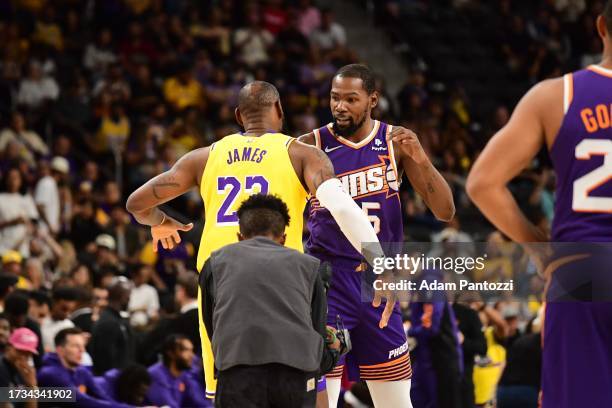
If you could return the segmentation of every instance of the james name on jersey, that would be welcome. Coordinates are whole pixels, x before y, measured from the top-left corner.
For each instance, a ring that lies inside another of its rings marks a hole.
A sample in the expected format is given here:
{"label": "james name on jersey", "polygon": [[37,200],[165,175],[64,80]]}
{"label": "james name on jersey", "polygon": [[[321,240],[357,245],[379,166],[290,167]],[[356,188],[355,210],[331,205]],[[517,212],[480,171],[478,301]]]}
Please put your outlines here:
{"label": "james name on jersey", "polygon": [[228,155],[227,164],[232,164],[236,162],[245,161],[249,161],[257,163],[260,163],[266,154],[268,150],[258,148],[244,147],[241,152],[236,148],[228,151]]}

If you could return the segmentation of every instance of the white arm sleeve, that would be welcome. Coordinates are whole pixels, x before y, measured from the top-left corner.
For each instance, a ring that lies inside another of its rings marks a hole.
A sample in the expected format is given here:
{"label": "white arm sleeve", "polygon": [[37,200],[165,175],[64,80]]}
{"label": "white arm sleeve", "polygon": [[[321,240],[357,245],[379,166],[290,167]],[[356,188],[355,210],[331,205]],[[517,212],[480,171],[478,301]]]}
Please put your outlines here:
{"label": "white arm sleeve", "polygon": [[[356,250],[361,253],[372,266],[373,258],[382,257],[384,253],[374,229],[366,215],[352,198],[344,190],[341,183],[338,179],[335,178],[324,181],[318,188],[316,192],[316,197],[323,207],[327,208],[343,233]],[[361,243],[368,243],[367,250],[365,254]]]}

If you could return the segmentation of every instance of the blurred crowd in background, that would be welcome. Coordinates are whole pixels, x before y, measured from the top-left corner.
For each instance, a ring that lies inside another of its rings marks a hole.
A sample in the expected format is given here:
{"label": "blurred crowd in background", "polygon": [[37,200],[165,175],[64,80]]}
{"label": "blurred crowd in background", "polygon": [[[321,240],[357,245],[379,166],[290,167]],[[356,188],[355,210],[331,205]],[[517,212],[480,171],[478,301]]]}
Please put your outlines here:
{"label": "blurred crowd in background", "polygon": [[[329,95],[330,80],[339,66],[359,61],[358,48],[347,48],[347,28],[337,22],[327,3],[308,0],[87,0],[0,0],[0,252],[2,267],[0,277],[0,345],[5,351],[0,364],[12,367],[13,381],[35,382],[22,360],[33,355],[39,384],[58,386],[61,371],[78,369],[80,381],[91,383],[81,397],[94,406],[118,403],[181,406],[204,405],[197,318],[195,255],[203,224],[203,209],[197,190],[174,201],[163,209],[179,220],[196,224],[174,251],[153,251],[147,229],[138,226],[124,208],[128,193],[153,176],[167,170],[184,153],[240,130],[233,118],[239,88],[250,80],[266,80],[277,86],[283,100],[286,133],[297,136],[330,122]],[[357,1],[386,34],[395,52],[408,56],[405,84],[395,96],[386,91],[383,74],[376,83],[382,99],[374,113],[375,118],[413,129],[453,189],[458,215],[448,225],[437,221],[406,182],[401,189],[406,241],[488,242],[493,253],[503,253],[508,239],[490,227],[467,198],[464,188],[467,172],[488,139],[507,122],[517,96],[536,81],[596,62],[601,49],[593,24],[603,2],[580,0],[546,0],[528,2],[461,0],[445,1],[389,0]],[[481,42],[492,42],[492,57],[515,86],[504,98],[480,100],[477,88],[445,80],[440,67],[453,71],[455,60],[430,60],[411,44],[411,38],[399,29],[406,16],[437,16],[438,12],[467,23],[488,20],[495,29],[494,39],[475,36]],[[538,299],[518,305],[504,298],[488,308],[476,297],[464,302],[481,315],[487,347],[462,355],[482,368],[490,391],[476,403],[485,404],[495,399],[494,391],[506,360],[511,363],[511,340],[537,331]],[[553,214],[554,177],[544,153],[511,185],[530,218],[542,225],[549,225]],[[542,280],[528,263],[518,267],[501,262],[492,266],[511,276],[522,275],[527,283],[541,291]],[[407,326],[418,327],[420,323],[406,306]],[[453,335],[462,344],[461,320]],[[122,388],[125,377],[135,380]]]}

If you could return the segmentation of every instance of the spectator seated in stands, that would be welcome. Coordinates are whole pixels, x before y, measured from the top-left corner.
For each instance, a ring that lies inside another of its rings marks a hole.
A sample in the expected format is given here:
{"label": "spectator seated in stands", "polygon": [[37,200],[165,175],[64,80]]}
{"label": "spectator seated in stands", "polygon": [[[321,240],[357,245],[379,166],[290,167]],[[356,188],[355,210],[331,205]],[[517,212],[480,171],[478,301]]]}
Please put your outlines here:
{"label": "spectator seated in stands", "polygon": [[41,387],[71,387],[75,389],[77,406],[82,407],[100,408],[107,407],[127,407],[127,405],[116,403],[97,385],[91,372],[81,364],[82,356],[85,351],[85,339],[82,331],[77,328],[68,328],[60,331],[55,338],[56,353],[46,353],[43,359],[43,364],[38,376],[38,382]]}
{"label": "spectator seated in stands", "polygon": [[13,331],[8,341],[4,354],[0,359],[0,387],[10,387],[21,386],[34,387],[37,385],[36,374],[36,369],[30,363],[33,355],[38,355],[37,349],[39,345],[38,338],[35,333],[26,328],[20,328]]}
{"label": "spectator seated in stands", "polygon": [[45,352],[50,352],[54,350],[55,343],[54,342],[55,336],[63,329],[74,327],[74,323],[67,317],[75,310],[79,296],[77,289],[72,287],[58,287],[53,291],[50,315],[42,320],[41,328],[43,345]]}
{"label": "spectator seated in stands", "polygon": [[133,273],[132,278],[134,285],[132,290],[128,307],[130,314],[130,322],[133,327],[143,329],[153,322],[157,320],[160,306],[158,294],[154,287],[149,284],[153,271],[151,266],[142,264],[136,267]]}
{"label": "spectator seated in stands", "polygon": [[0,133],[0,151],[4,151],[10,142],[16,142],[18,149],[20,158],[26,160],[30,165],[34,165],[36,157],[40,157],[49,154],[49,148],[35,131],[27,128],[24,116],[21,112],[15,110],[12,114],[10,127],[3,129]]}
{"label": "spectator seated in stands", "polygon": [[193,346],[190,340],[182,335],[171,335],[165,340],[162,352],[162,361],[153,365],[148,370],[152,380],[152,384],[146,397],[147,402],[156,406],[187,407],[197,406],[202,407],[212,406],[211,402],[206,399],[203,384],[195,381],[190,370],[194,359]]}
{"label": "spectator seated in stands", "polygon": [[40,327],[35,321],[28,317],[29,303],[29,297],[26,291],[20,290],[16,290],[8,296],[5,301],[5,307],[4,312],[10,323],[11,328],[14,330],[18,328],[26,328],[33,332],[37,337],[37,352],[34,356],[35,366],[40,367],[41,357],[44,351],[41,339],[42,338],[41,334]]}
{"label": "spectator seated in stands", "polygon": [[196,273],[191,271],[186,271],[178,275],[174,293],[174,303],[179,310],[179,314],[161,319],[157,324],[145,337],[139,348],[139,361],[144,364],[152,364],[157,358],[165,338],[171,333],[181,334],[190,339],[194,347],[195,356],[201,355],[201,343],[198,326],[198,306],[197,302],[198,284],[198,277]]}

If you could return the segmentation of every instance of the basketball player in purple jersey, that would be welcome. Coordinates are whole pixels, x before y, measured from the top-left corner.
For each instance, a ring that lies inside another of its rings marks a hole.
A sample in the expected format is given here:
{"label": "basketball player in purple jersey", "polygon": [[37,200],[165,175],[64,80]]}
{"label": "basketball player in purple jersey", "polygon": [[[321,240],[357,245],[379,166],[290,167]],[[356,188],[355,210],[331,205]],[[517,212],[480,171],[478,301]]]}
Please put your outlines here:
{"label": "basketball player in purple jersey", "polygon": [[[505,184],[529,164],[544,144],[548,148],[557,177],[555,212],[551,236],[552,242],[612,242],[612,0],[608,0],[602,15],[598,17],[596,26],[604,44],[603,61],[598,65],[538,84],[519,102],[509,123],[493,137],[474,165],[467,183],[468,194],[489,220],[515,241],[523,243],[547,240],[547,235],[527,220]],[[554,302],[548,290],[543,333],[542,408],[612,407],[612,303],[599,302]],[[572,256],[557,259],[547,269],[549,285],[556,286],[568,273],[593,276],[591,270],[581,265],[589,259]],[[609,265],[602,269],[609,272]]]}
{"label": "basketball player in purple jersey", "polygon": [[[374,88],[374,75],[366,65],[352,64],[341,68],[333,78],[330,102],[334,122],[301,137],[300,141],[318,147],[327,153],[344,188],[362,208],[374,226],[380,242],[404,242],[401,206],[398,189],[404,171],[416,190],[439,220],[449,221],[454,215],[454,205],[450,187],[431,163],[414,133],[401,127],[397,128],[371,118],[371,112],[378,103],[378,95]],[[328,211],[314,198],[310,201],[309,229],[311,234],[306,246],[308,253],[332,264],[333,271],[332,282],[328,294],[328,323],[333,325],[338,314],[351,333],[352,350],[327,377],[328,406],[335,407],[339,396],[341,376],[346,364],[350,380],[366,380],[376,407],[411,407],[410,396],[411,369],[407,342],[399,308],[392,300],[387,302],[381,318],[381,296],[377,293],[373,303],[362,302],[360,265],[363,258],[346,239]]]}

